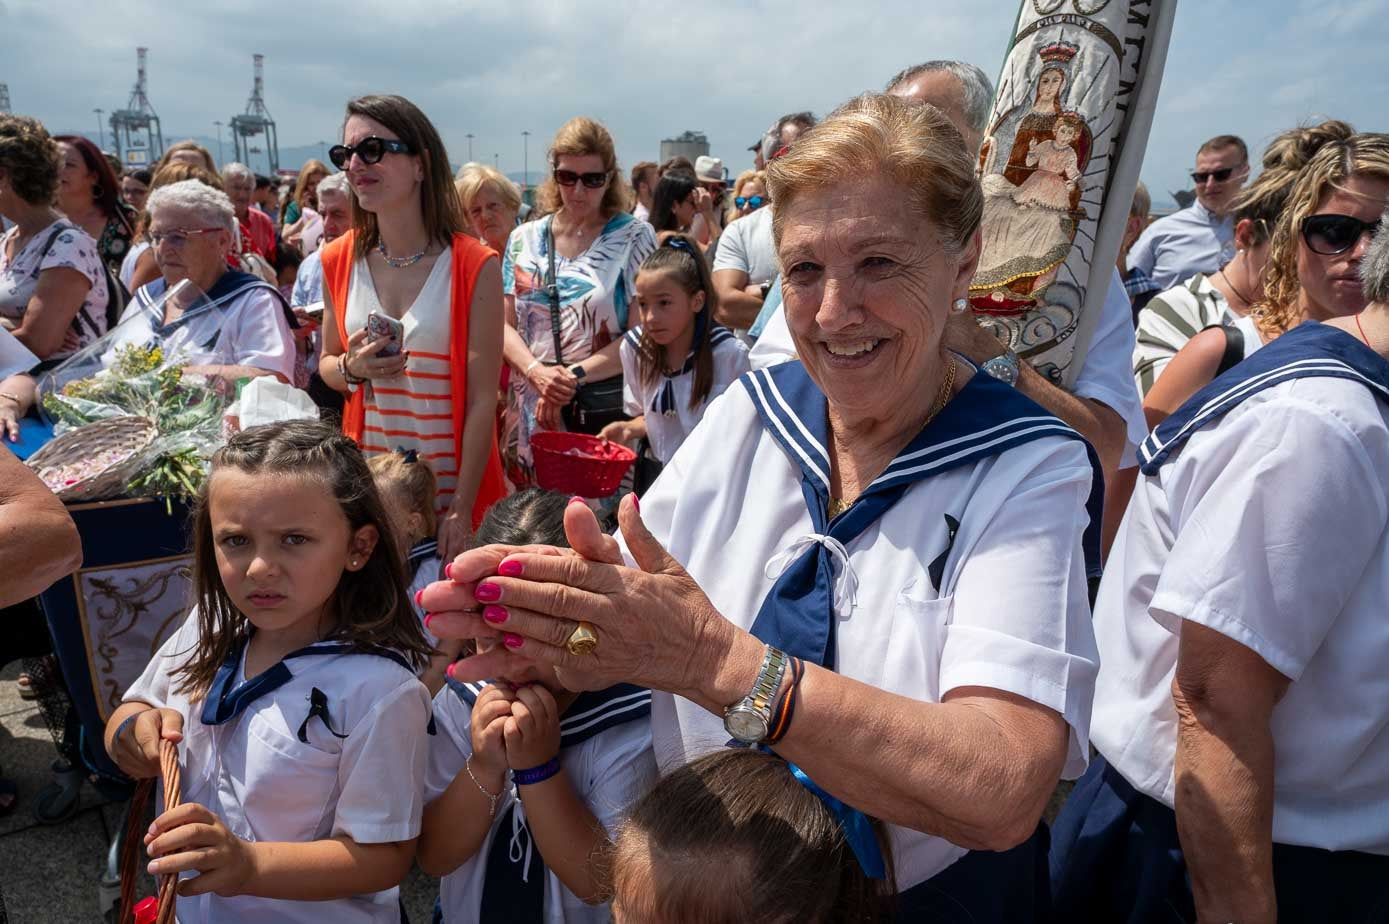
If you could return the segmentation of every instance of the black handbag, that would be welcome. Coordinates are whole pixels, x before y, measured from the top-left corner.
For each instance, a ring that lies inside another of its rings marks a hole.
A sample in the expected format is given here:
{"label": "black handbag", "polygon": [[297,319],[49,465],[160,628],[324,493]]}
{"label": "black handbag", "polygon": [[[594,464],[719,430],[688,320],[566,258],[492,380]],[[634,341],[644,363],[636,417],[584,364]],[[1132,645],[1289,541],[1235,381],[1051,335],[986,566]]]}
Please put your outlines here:
{"label": "black handbag", "polygon": [[[595,436],[610,423],[630,419],[624,410],[623,379],[621,373],[607,379],[589,383],[580,383],[572,400],[561,411],[566,430]],[[555,358],[553,365],[564,365],[561,338],[560,302],[555,263],[555,242],[548,222],[546,228],[549,264],[546,289],[550,305],[550,316]]]}

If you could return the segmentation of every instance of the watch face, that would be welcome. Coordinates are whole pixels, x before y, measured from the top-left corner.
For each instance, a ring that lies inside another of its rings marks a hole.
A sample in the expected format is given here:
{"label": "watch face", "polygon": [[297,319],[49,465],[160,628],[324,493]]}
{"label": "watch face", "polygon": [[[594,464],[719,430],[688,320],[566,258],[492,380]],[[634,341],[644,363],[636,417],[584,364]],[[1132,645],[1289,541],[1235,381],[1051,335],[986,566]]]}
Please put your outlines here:
{"label": "watch face", "polygon": [[725,728],[732,737],[744,743],[757,743],[767,736],[768,728],[767,721],[755,710],[743,704],[732,708],[725,714],[724,721]]}

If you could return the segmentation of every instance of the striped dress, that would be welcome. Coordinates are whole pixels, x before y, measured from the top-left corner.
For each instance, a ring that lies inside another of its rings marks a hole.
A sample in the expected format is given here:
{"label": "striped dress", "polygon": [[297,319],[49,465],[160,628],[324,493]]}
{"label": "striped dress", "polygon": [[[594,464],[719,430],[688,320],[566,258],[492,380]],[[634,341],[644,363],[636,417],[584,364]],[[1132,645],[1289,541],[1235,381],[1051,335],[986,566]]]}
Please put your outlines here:
{"label": "striped dress", "polygon": [[[440,255],[418,296],[401,318],[404,329],[404,348],[409,354],[408,366],[402,376],[375,380],[365,397],[365,417],[361,447],[368,456],[398,448],[413,449],[430,464],[438,481],[437,505],[439,516],[447,513],[455,494],[459,470],[452,410],[453,398],[449,354],[451,262],[447,253]],[[374,311],[384,314],[366,260],[358,258],[353,265],[346,315],[346,328],[351,331],[364,327],[369,314]]]}

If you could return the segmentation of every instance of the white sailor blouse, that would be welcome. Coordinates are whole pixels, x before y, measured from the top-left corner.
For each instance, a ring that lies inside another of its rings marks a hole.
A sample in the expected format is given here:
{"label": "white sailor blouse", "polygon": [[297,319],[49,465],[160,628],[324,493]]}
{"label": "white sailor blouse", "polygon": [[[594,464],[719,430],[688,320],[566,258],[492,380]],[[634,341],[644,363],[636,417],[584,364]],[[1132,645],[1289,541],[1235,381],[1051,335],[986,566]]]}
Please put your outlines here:
{"label": "white sailor blouse", "polygon": [[[606,924],[611,918],[608,904],[590,905],[575,896],[545,864],[532,838],[523,804],[514,785],[509,785],[498,800],[491,828],[477,853],[440,881],[440,908],[444,924],[507,924],[518,921],[552,924]],[[636,686],[620,684],[602,691],[581,693],[562,715],[560,761],[576,794],[611,835],[627,809],[656,782],[656,765],[651,749],[650,710],[651,692]],[[427,803],[441,796],[464,769],[471,750],[470,712],[485,684],[458,682],[449,677],[433,701],[437,734],[431,739],[425,785]]]}
{"label": "white sailor blouse", "polygon": [[[416,839],[420,831],[430,709],[429,693],[399,655],[351,652],[340,643],[324,641],[296,651],[257,677],[244,678],[244,650],[235,653],[219,671],[205,700],[191,702],[172,673],[192,655],[199,635],[196,610],[157,653],[123,698],[175,710],[183,716],[183,741],[179,747],[183,802],[199,803],[217,814],[237,838],[265,842],[308,842],[344,835],[363,845]],[[398,924],[398,889],[394,889],[332,901],[289,901],[247,896],[225,898],[212,894],[180,899],[178,913],[181,924],[258,920]]]}
{"label": "white sailor blouse", "polygon": [[[845,512],[830,520],[827,400],[798,360],[752,372],[710,407],[704,423],[689,439],[642,502],[643,518],[657,539],[682,563],[724,616],[768,643],[887,691],[934,704],[956,687],[979,686],[1011,692],[1057,711],[1070,727],[1065,776],[1078,776],[1086,767],[1091,696],[1097,660],[1089,618],[1085,557],[1082,550],[1093,471],[1085,445],[1071,429],[1017,391],[978,373]],[[655,692],[652,707],[653,742],[662,767],[680,763],[729,742],[719,717],[673,695]],[[905,890],[941,871],[968,851],[937,837],[890,825],[898,886]]]}
{"label": "white sailor blouse", "polygon": [[686,438],[700,422],[709,404],[749,369],[747,347],[727,328],[715,324],[709,335],[712,351],[713,380],[707,398],[695,407],[689,407],[693,389],[696,354],[691,352],[676,375],[662,375],[650,386],[642,380],[638,359],[642,327],[634,328],[625,335],[619,349],[623,373],[624,411],[631,416],[645,415],[645,423],[653,454],[663,464],[669,462]]}
{"label": "white sailor blouse", "polygon": [[1171,693],[1181,627],[1190,620],[1245,645],[1292,682],[1270,718],[1275,745],[1273,838],[1276,843],[1389,854],[1389,504],[1389,363],[1342,330],[1310,321],[1274,341],[1200,391],[1147,439],[1139,453],[1142,473],[1114,546],[1095,606],[1095,625],[1102,658],[1093,723],[1093,741],[1110,764],[1139,791],[1173,807],[1177,721]]}

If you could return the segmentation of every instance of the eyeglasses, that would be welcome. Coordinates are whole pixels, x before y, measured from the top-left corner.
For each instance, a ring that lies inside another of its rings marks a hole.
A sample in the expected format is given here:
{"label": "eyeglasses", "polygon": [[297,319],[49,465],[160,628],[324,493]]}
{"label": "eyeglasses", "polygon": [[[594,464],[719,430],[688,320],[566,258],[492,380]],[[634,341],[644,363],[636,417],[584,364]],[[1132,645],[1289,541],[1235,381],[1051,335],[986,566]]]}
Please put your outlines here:
{"label": "eyeglasses", "polygon": [[608,180],[609,175],[608,171],[580,173],[574,171],[562,169],[555,169],[553,175],[556,182],[561,186],[572,187],[581,182],[586,188],[593,189],[601,188]]}
{"label": "eyeglasses", "polygon": [[1222,183],[1228,180],[1241,167],[1228,167],[1212,171],[1202,171],[1192,172],[1190,175],[1195,185],[1200,186],[1205,185],[1208,180],[1213,180],[1218,183]]}
{"label": "eyeglasses", "polygon": [[1381,227],[1381,218],[1368,223],[1352,216],[1333,214],[1321,214],[1305,217],[1300,225],[1301,234],[1309,249],[1320,255],[1338,255],[1352,249],[1364,234],[1376,235]]}
{"label": "eyeglasses", "polygon": [[737,196],[734,200],[735,205],[739,210],[746,206],[755,210],[765,204],[771,203],[769,197],[757,196],[747,197],[741,196]]}
{"label": "eyeglasses", "polygon": [[379,163],[386,153],[411,154],[415,152],[407,142],[391,139],[385,139],[371,135],[354,146],[339,144],[330,148],[328,153],[330,161],[340,170],[345,170],[353,155],[358,156],[363,163],[369,165]]}
{"label": "eyeglasses", "polygon": [[215,233],[225,229],[215,228],[203,228],[199,229],[175,229],[164,232],[157,232],[151,231],[147,235],[152,245],[157,248],[166,242],[176,249],[180,249],[187,243],[189,236]]}

